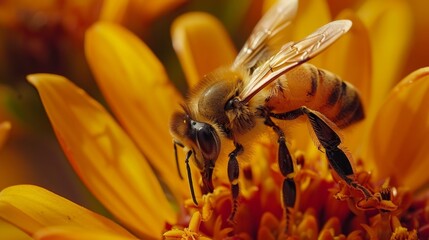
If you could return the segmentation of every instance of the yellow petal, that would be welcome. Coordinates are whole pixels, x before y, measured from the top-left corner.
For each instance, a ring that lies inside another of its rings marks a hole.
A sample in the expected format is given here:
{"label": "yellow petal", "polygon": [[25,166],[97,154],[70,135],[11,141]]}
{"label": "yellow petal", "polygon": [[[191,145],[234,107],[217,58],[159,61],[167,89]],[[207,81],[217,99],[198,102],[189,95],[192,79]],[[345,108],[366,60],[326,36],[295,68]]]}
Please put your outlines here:
{"label": "yellow petal", "polygon": [[[326,0],[306,0],[298,2],[298,9],[297,14],[291,25],[287,27],[284,31],[283,36],[284,34],[285,43],[289,41],[298,41],[304,38],[325,24],[329,23],[332,19],[330,14],[328,5]],[[320,54],[320,56],[317,56],[309,62],[319,67],[323,66],[323,57],[322,57],[325,53]],[[317,19],[317,21],[314,20]]]}
{"label": "yellow petal", "polygon": [[368,106],[370,98],[371,70],[371,50],[369,34],[366,28],[359,17],[349,10],[339,14],[338,19],[348,19],[352,21],[353,25],[349,32],[343,36],[321,56],[322,65],[317,67],[324,68],[336,74],[345,80],[351,83],[360,91],[361,97],[364,103],[364,106]]}
{"label": "yellow petal", "polygon": [[278,2],[278,0],[264,0],[263,3],[262,8],[262,12],[264,13],[266,12]]}
{"label": "yellow petal", "polygon": [[[343,36],[334,44],[318,57],[320,64],[318,67],[329,70],[337,75],[342,79],[351,83],[355,86],[361,97],[364,107],[366,118],[369,119],[368,112],[371,90],[371,79],[372,75],[371,68],[372,64],[369,34],[359,17],[355,15],[352,11],[345,11],[340,13],[337,19],[348,19],[352,21],[353,25],[349,32]],[[368,135],[361,133],[369,121],[365,121],[354,125],[343,130],[345,138],[343,146],[346,146],[354,155],[361,146],[363,137]]]}
{"label": "yellow petal", "polygon": [[181,16],[175,20],[172,26],[172,36],[173,46],[177,54],[188,81],[188,85],[192,87],[206,74],[221,66],[226,66],[232,63],[236,55],[235,49],[224,28],[220,22],[209,14],[203,13],[188,13]]}
{"label": "yellow petal", "polygon": [[82,207],[43,188],[31,185],[18,185],[7,188],[0,192],[0,218],[5,220],[18,227],[30,235],[45,227],[54,226],[65,225],[114,234],[125,237],[134,238],[131,234],[123,228],[109,219]]}
{"label": "yellow petal", "polygon": [[0,238],[4,239],[23,240],[29,240],[33,239],[25,233],[16,227],[8,223],[1,220],[0,221]]}
{"label": "yellow petal", "polygon": [[124,240],[137,239],[133,237],[127,237],[105,231],[101,231],[92,229],[88,229],[79,227],[66,225],[67,226],[58,226],[45,228],[39,231],[34,234],[34,239],[39,240],[59,240],[57,239],[66,240],[90,240],[94,239],[113,240]]}
{"label": "yellow petal", "polygon": [[306,0],[298,2],[298,11],[296,17],[288,28],[289,36],[291,36],[291,40],[299,40],[305,37],[323,25],[330,22],[331,18],[328,6],[325,0]]}
{"label": "yellow petal", "polygon": [[130,0],[105,0],[102,2],[99,19],[102,20],[106,21],[121,22],[123,18],[127,8],[129,1]]}
{"label": "yellow petal", "polygon": [[[283,43],[279,42],[280,45],[284,44],[290,41],[298,41],[304,38],[310,34],[318,28],[327,23],[331,20],[331,16],[329,10],[326,0],[302,0],[298,2],[298,10],[295,19],[292,20],[292,24],[286,27],[281,33]],[[280,0],[264,0],[263,10],[266,11]],[[320,64],[320,59],[316,58],[311,60],[312,63],[316,65]]]}
{"label": "yellow petal", "polygon": [[331,15],[335,17],[336,16],[342,11],[345,9],[351,9],[362,0],[343,0],[339,1],[335,0],[327,0],[331,14]]}
{"label": "yellow petal", "polygon": [[429,35],[427,32],[429,24],[429,18],[427,13],[427,9],[429,9],[429,1],[413,0],[408,1],[412,9],[414,22],[413,27],[413,37],[409,52],[408,58],[404,72],[407,73],[419,68],[424,67],[428,64],[429,54],[429,45],[427,44],[429,41]]}
{"label": "yellow petal", "polygon": [[0,123],[0,149],[1,149],[5,142],[9,134],[11,127],[11,126],[10,122],[5,121]]}
{"label": "yellow petal", "polygon": [[131,11],[136,11],[136,14],[140,14],[140,18],[144,20],[150,20],[158,16],[163,13],[172,9],[186,2],[186,0],[159,0],[155,1],[141,0],[130,0],[130,7]]}
{"label": "yellow petal", "polygon": [[92,99],[82,90],[63,77],[49,74],[36,74],[28,76],[29,81],[38,89],[44,106],[58,139],[75,170],[93,193],[107,208],[125,224],[136,232],[159,237],[166,221],[174,222],[175,214],[170,206],[156,177],[145,159],[134,144],[102,106]]}
{"label": "yellow petal", "polygon": [[404,66],[411,38],[412,30],[412,14],[407,1],[400,0],[384,1],[370,0],[364,2],[363,6],[358,10],[358,14],[368,28],[370,33],[373,55],[373,67],[372,96],[370,114],[377,111],[390,90],[400,79],[400,74]]}
{"label": "yellow petal", "polygon": [[159,61],[146,45],[130,32],[118,25],[100,22],[93,26],[87,31],[85,41],[85,49],[87,58],[99,86],[113,111],[128,133],[132,137],[161,177],[171,189],[175,196],[180,198],[189,197],[186,182],[181,180],[176,172],[171,136],[169,132],[169,123],[171,115],[178,109],[181,97],[168,79],[164,69]]}
{"label": "yellow petal", "polygon": [[[282,30],[282,39],[283,43],[279,42],[279,44],[285,44],[290,41],[298,41],[304,38],[323,25],[330,22],[331,18],[326,0],[304,0],[298,2],[298,9],[297,14],[291,25],[289,25],[286,29]],[[308,126],[305,124],[298,124],[289,130],[289,135],[292,136],[299,149],[316,149],[308,134],[301,134],[308,132]],[[311,60],[311,63],[319,67],[323,61],[321,60],[321,56]],[[264,1],[264,10],[266,10],[274,4],[273,0]]]}
{"label": "yellow petal", "polygon": [[429,112],[426,105],[429,101],[429,67],[417,70],[408,76],[396,86],[388,98],[379,111],[371,130],[369,145],[369,157],[373,162],[378,178],[384,178],[392,176],[401,185],[415,189],[420,187],[429,180],[429,175],[426,170],[429,169],[429,136]]}

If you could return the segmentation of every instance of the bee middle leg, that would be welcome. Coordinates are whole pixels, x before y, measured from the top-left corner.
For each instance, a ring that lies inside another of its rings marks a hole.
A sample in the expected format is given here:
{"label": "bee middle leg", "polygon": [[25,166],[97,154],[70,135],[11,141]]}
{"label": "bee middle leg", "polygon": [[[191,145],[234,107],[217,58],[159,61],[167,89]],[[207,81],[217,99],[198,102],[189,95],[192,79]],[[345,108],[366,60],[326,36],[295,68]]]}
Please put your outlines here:
{"label": "bee middle leg", "polygon": [[285,135],[282,129],[272,121],[269,110],[264,108],[260,108],[261,114],[265,119],[264,124],[270,127],[274,130],[278,137],[278,142],[279,146],[278,151],[278,164],[280,171],[284,178],[282,186],[282,202],[285,210],[286,226],[286,231],[290,230],[289,229],[289,225],[291,214],[290,209],[294,208],[296,200],[297,195],[296,186],[294,179],[295,174],[293,161],[290,153],[287,147]]}
{"label": "bee middle leg", "polygon": [[341,143],[341,140],[338,134],[326,123],[324,119],[314,112],[306,107],[302,107],[295,110],[289,112],[283,113],[270,113],[271,117],[284,120],[291,120],[305,114],[308,117],[315,134],[319,141],[325,150],[325,153],[330,165],[339,176],[342,179],[350,186],[361,191],[366,199],[372,198],[373,195],[368,189],[351,178],[354,174],[353,169],[351,165],[350,161],[346,155],[343,150],[338,147]]}
{"label": "bee middle leg", "polygon": [[234,218],[237,211],[238,206],[239,184],[238,186],[239,170],[239,165],[237,159],[237,155],[238,155],[243,152],[243,147],[240,143],[234,142],[235,148],[229,155],[228,167],[227,168],[228,175],[229,181],[231,185],[232,203],[232,208],[231,213],[228,219],[229,223],[234,223]]}

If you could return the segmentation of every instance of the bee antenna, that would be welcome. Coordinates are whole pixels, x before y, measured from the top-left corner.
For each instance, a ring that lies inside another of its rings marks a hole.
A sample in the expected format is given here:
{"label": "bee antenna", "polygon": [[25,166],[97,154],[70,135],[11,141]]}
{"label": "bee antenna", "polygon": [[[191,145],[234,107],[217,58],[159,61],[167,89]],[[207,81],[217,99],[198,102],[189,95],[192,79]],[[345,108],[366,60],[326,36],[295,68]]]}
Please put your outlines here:
{"label": "bee antenna", "polygon": [[187,153],[185,161],[187,171],[188,181],[191,193],[192,199],[195,205],[198,206],[198,203],[196,199],[194,190],[192,178],[190,165],[189,164],[189,159],[192,154],[192,150],[189,150]]}
{"label": "bee antenna", "polygon": [[173,142],[174,144],[174,148],[175,158],[177,170],[180,178],[181,179],[183,180],[183,177],[181,173],[179,163],[178,161],[177,146],[178,145],[183,148],[184,146],[180,143],[175,141]]}

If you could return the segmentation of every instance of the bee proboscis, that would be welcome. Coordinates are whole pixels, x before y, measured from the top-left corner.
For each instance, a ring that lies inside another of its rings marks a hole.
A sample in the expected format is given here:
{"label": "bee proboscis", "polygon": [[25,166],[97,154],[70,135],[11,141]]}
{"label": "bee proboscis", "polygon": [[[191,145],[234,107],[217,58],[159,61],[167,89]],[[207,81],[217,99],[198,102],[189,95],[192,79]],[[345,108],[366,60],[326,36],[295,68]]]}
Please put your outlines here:
{"label": "bee proboscis", "polygon": [[339,20],[328,23],[300,41],[283,43],[279,48],[277,43],[282,40],[281,31],[289,24],[296,13],[298,4],[296,0],[288,1],[280,1],[267,12],[258,23],[231,66],[217,70],[204,77],[199,86],[192,90],[183,108],[183,112],[176,112],[172,117],[170,130],[174,139],[174,146],[177,160],[177,145],[186,148],[186,166],[191,193],[194,203],[198,205],[195,197],[189,163],[191,157],[201,173],[204,187],[207,192],[214,192],[212,177],[216,162],[219,158],[228,159],[227,172],[231,188],[233,202],[230,217],[231,222],[237,210],[239,167],[238,159],[245,149],[251,146],[255,136],[262,135],[267,126],[273,129],[278,138],[278,162],[280,171],[284,178],[281,194],[286,217],[290,208],[294,207],[296,199],[296,185],[294,179],[295,171],[292,157],[286,145],[286,137],[283,130],[274,121],[295,119],[303,115],[307,117],[318,141],[323,148],[331,167],[346,184],[361,191],[366,198],[372,197],[372,193],[354,180],[354,173],[349,158],[339,147],[341,140],[335,129],[346,127],[364,118],[362,102],[357,91],[351,84],[344,81],[335,75],[305,62],[323,51],[351,28],[352,22],[348,20]]}

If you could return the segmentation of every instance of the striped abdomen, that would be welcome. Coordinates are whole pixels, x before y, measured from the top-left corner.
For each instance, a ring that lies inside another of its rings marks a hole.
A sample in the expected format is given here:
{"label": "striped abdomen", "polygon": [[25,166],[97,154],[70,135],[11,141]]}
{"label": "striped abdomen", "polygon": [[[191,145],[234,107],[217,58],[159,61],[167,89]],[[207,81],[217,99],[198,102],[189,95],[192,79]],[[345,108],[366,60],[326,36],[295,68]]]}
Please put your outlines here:
{"label": "striped abdomen", "polygon": [[319,69],[310,64],[303,64],[288,72],[282,76],[269,87],[265,93],[269,95],[266,99],[266,106],[270,107],[273,112],[281,113],[291,111],[303,106],[307,107],[314,110],[319,111],[341,128],[345,127],[364,118],[364,113],[361,99],[355,87],[348,83],[342,80],[336,75],[325,70]]}

